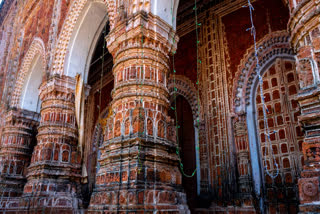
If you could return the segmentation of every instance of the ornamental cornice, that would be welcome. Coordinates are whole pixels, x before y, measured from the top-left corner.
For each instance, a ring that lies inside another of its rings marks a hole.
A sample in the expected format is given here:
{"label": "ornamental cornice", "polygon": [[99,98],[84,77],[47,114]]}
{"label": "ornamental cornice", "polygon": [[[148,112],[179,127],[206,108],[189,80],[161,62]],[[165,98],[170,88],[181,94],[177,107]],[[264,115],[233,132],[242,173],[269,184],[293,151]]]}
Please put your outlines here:
{"label": "ornamental cornice", "polygon": [[56,75],[51,78],[47,81],[42,83],[40,87],[40,96],[41,100],[43,100],[49,96],[49,94],[50,94],[57,98],[61,98],[72,99],[74,96],[75,89],[76,85],[76,81],[74,78],[67,76],[62,76]]}
{"label": "ornamental cornice", "polygon": [[35,112],[30,111],[23,109],[13,109],[9,111],[8,110],[6,117],[6,125],[10,125],[8,124],[15,125],[20,124],[26,127],[30,127],[31,128],[39,125],[40,118],[40,114]]}

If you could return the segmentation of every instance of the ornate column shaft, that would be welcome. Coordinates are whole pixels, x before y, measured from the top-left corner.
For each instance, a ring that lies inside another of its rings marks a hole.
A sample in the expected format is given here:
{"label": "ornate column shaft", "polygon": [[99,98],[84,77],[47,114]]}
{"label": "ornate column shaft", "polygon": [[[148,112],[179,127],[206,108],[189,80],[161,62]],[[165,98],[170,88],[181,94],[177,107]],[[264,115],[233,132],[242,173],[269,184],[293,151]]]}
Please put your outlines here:
{"label": "ornate column shaft", "polygon": [[64,213],[71,213],[78,209],[80,200],[78,198],[79,188],[78,186],[81,175],[81,155],[77,148],[77,129],[75,115],[74,93],[75,89],[75,79],[63,76],[61,77],[55,76],[40,86],[40,97],[42,101],[41,115],[41,119],[37,137],[37,144],[34,149],[30,166],[29,165],[27,177],[28,181],[24,188],[24,193],[20,202],[21,209],[32,211],[40,211],[51,212],[52,208],[55,212],[61,211]]}
{"label": "ornate column shaft", "polygon": [[92,196],[89,211],[123,211],[142,212],[169,211],[173,213],[188,213],[185,196],[181,188],[181,176],[178,166],[178,158],[176,153],[175,130],[172,118],[168,116],[169,101],[168,99],[167,78],[169,70],[169,53],[173,48],[172,38],[175,34],[170,26],[159,18],[149,13],[137,12],[128,19],[119,21],[106,38],[109,50],[114,58],[114,66],[113,71],[115,78],[115,83],[113,94],[112,110],[107,118],[104,143],[100,148],[101,154],[99,161],[100,167],[96,179],[96,187]]}
{"label": "ornate column shaft", "polygon": [[36,142],[36,128],[39,124],[39,114],[37,113],[19,109],[20,110],[10,110],[6,115],[5,128],[4,126],[1,139],[0,158],[0,210],[11,209],[18,207],[18,202],[17,197],[22,196],[23,188],[26,182],[26,171],[28,166],[29,166],[33,148]]}
{"label": "ornate column shaft", "polygon": [[320,212],[320,190],[319,186],[320,174],[320,103],[320,81],[319,77],[320,61],[320,24],[319,20],[320,16],[320,2],[317,0],[303,0],[301,1],[293,0],[289,2],[292,8],[291,13],[291,17],[288,26],[291,33],[291,42],[297,54],[297,67],[300,83],[300,89],[298,99],[301,110],[301,114],[299,120],[303,127],[305,132],[305,137],[303,145],[304,165],[301,177],[298,182],[299,186],[300,210],[301,213],[314,212]]}
{"label": "ornate column shaft", "polygon": [[237,165],[238,171],[238,190],[237,201],[239,206],[245,207],[253,209],[254,203],[253,205],[252,186],[251,163],[250,158],[249,143],[247,126],[246,119],[246,114],[242,112],[233,118],[234,138],[236,150]]}

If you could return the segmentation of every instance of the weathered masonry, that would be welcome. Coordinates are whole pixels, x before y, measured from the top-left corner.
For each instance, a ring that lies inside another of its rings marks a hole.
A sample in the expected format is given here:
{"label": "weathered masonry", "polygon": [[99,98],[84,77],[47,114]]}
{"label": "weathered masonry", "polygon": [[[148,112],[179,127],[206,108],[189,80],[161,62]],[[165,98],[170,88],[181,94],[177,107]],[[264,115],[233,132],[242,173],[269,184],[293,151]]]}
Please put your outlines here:
{"label": "weathered masonry", "polygon": [[[52,0],[1,0],[0,8],[0,213],[254,213],[320,213],[320,1],[315,0]],[[256,44],[249,30],[253,23],[255,27]],[[254,7],[251,21],[249,3]]]}

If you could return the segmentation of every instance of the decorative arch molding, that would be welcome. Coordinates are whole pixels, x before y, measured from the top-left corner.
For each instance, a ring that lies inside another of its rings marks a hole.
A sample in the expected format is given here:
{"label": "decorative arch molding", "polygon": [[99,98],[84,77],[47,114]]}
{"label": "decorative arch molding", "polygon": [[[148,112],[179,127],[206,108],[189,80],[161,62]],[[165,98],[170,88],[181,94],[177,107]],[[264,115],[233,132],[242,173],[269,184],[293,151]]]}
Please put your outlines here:
{"label": "decorative arch molding", "polygon": [[[251,168],[253,187],[255,194],[260,197],[262,193],[261,191],[265,181],[260,150],[260,143],[258,133],[258,128],[255,99],[256,97],[256,92],[259,82],[255,57],[254,47],[253,46],[247,50],[247,51],[240,63],[237,70],[233,84],[232,97],[233,95],[232,104],[234,113],[239,116],[244,115],[243,121],[245,121],[247,128],[247,137]],[[294,52],[290,44],[290,35],[285,31],[278,31],[271,34],[269,34],[259,41],[257,45],[258,51],[259,66],[262,75],[275,63],[277,59],[285,59],[291,61],[295,61],[295,57]],[[262,196],[260,200],[264,200]]]}
{"label": "decorative arch molding", "polygon": [[[255,58],[254,47],[249,48],[241,61],[236,73],[233,86],[233,99],[232,99],[234,112],[241,112],[245,111],[246,106],[250,104],[251,100],[250,96],[252,90],[253,84],[258,76],[256,69],[256,62]],[[289,41],[290,37],[286,31],[278,31],[267,35],[262,39],[258,42],[257,46],[258,50],[258,56],[260,64],[260,68],[262,69],[267,66],[277,58],[277,57],[294,59],[294,52],[291,46]]]}
{"label": "decorative arch molding", "polygon": [[[184,97],[190,105],[192,112],[194,123],[195,147],[195,156],[196,160],[197,170],[196,177],[197,175],[197,194],[200,195],[201,184],[200,186],[201,177],[200,168],[201,164],[205,162],[204,160],[199,158],[204,156],[198,148],[200,144],[206,144],[206,143],[203,137],[203,133],[205,133],[205,127],[202,115],[201,109],[200,107],[200,112],[198,111],[197,94],[197,90],[194,85],[192,81],[188,78],[182,75],[175,75],[175,83],[176,91],[174,85],[174,80],[172,75],[168,79],[168,88],[170,95],[170,103],[174,102],[174,92]],[[198,106],[202,106],[200,102]],[[198,118],[200,122],[196,122]]]}
{"label": "decorative arch molding", "polygon": [[20,103],[20,100],[23,89],[26,79],[28,75],[31,71],[30,69],[32,65],[33,61],[37,55],[40,55],[40,59],[42,62],[43,69],[42,67],[43,75],[45,71],[46,61],[46,54],[45,47],[44,43],[41,38],[35,38],[31,44],[25,56],[21,65],[20,70],[18,73],[17,79],[13,93],[13,96],[11,102],[11,107],[15,107],[18,108]]}
{"label": "decorative arch molding", "polygon": [[[173,3],[169,0],[163,0],[159,1],[151,0],[145,0],[142,5],[140,0],[123,1],[121,0],[78,0],[73,2],[71,6],[62,28],[56,47],[54,51],[54,56],[51,71],[52,75],[58,74],[60,75],[64,73],[67,66],[65,65],[68,57],[68,52],[73,33],[76,29],[77,23],[81,15],[84,11],[87,4],[92,3],[98,2],[104,4],[106,7],[109,22],[111,31],[114,28],[116,20],[116,15],[120,18],[128,17],[137,11],[142,10],[146,11],[148,13],[151,11],[154,15],[158,16],[171,25],[173,19],[172,16],[176,17],[179,1],[180,0],[174,0]],[[172,14],[168,15],[168,11],[172,8],[173,12]],[[173,28],[175,29],[176,25],[176,21],[174,21]],[[159,8],[163,8],[166,10],[159,10]]]}
{"label": "decorative arch molding", "polygon": [[[197,100],[197,91],[194,85],[191,81],[191,80],[184,76],[180,75],[176,75],[175,80],[176,78],[175,88],[176,86],[177,90],[176,93],[186,98],[191,107],[193,115],[193,119],[196,120],[199,116]],[[170,95],[170,102],[173,102],[173,95],[175,91],[174,88],[174,83],[173,78],[171,75],[168,80],[168,88]],[[200,112],[200,118],[202,114]]]}
{"label": "decorative arch molding", "polygon": [[110,25],[113,26],[115,13],[114,12],[115,4],[114,0],[79,0],[77,1],[73,1],[73,3],[70,7],[69,11],[64,23],[58,40],[57,45],[54,51],[54,57],[52,65],[52,75],[57,74],[63,74],[65,66],[65,63],[67,59],[68,48],[74,31],[76,27],[77,22],[80,16],[84,12],[86,4],[93,3],[101,3],[105,5],[107,9],[109,18]]}

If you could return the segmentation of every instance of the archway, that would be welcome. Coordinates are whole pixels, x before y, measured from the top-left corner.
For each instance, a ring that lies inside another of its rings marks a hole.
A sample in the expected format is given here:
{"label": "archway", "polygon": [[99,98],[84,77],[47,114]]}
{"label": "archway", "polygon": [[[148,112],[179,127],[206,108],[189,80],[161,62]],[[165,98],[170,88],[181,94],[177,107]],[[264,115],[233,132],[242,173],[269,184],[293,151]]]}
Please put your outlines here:
{"label": "archway", "polygon": [[42,81],[43,73],[43,62],[40,55],[38,53],[34,58],[30,69],[31,71],[27,77],[23,88],[20,100],[20,105],[21,109],[25,109],[31,111],[39,113],[40,111],[41,102],[39,96],[39,87]]}
{"label": "archway", "polygon": [[13,94],[13,97],[11,101],[11,106],[17,108],[24,109],[30,111],[39,113],[41,104],[39,97],[39,88],[42,81],[45,76],[45,50],[44,45],[41,39],[35,38],[30,47],[27,53],[24,58],[20,71],[18,75],[17,80]]}
{"label": "archway", "polygon": [[12,100],[11,101],[11,108],[6,112],[5,125],[3,128],[1,139],[0,160],[1,164],[1,181],[2,185],[0,193],[2,195],[1,200],[2,207],[10,208],[17,207],[19,204],[17,196],[21,196],[26,180],[27,170],[30,165],[31,156],[37,141],[36,138],[40,117],[39,113],[40,109],[39,88],[41,84],[42,80],[45,76],[45,50],[41,39],[35,38],[29,49],[24,57],[18,74],[16,83],[14,87]]}
{"label": "archway", "polygon": [[[267,117],[266,119],[271,133],[268,141],[265,134],[264,119],[261,99],[257,82],[253,85],[254,90],[252,96],[252,103],[254,111],[253,116],[255,123],[257,137],[258,151],[260,158],[263,175],[265,195],[265,201],[267,205],[267,211],[271,213],[278,209],[280,213],[286,212],[293,213],[298,212],[298,193],[297,182],[303,163],[302,148],[303,134],[298,123],[298,117],[300,114],[298,103],[295,97],[297,95],[299,82],[294,61],[292,58],[276,58],[269,63],[263,70],[263,85],[265,104],[268,109]],[[279,172],[278,176],[274,160],[278,164]],[[273,175],[277,176],[273,178],[268,175],[266,169]],[[271,145],[271,152],[269,148],[269,142]]]}
{"label": "archway", "polygon": [[[29,167],[31,155],[36,144],[37,127],[38,127],[40,120],[40,114],[41,101],[39,95],[39,89],[42,82],[45,77],[45,50],[43,42],[40,38],[35,38],[31,44],[29,49],[23,59],[14,89],[11,104],[12,110],[8,112],[8,119],[5,128],[12,126],[20,131],[9,133],[4,132],[2,142],[2,147],[11,147],[11,144],[15,144],[14,146],[17,151],[19,147],[23,147],[23,152],[19,151],[15,156],[13,162],[18,161],[20,158],[24,164],[19,164],[23,172],[22,175],[25,176],[27,172],[28,165]],[[5,140],[10,138],[16,139],[10,143]]]}
{"label": "archway", "polygon": [[[196,168],[197,163],[196,146],[196,138],[197,140],[196,131],[195,122],[194,122],[192,109],[187,99],[181,95],[177,95],[176,100],[176,108],[177,116],[171,108],[169,115],[172,118],[174,118],[180,127],[178,130],[178,135],[180,154],[181,161],[183,164],[183,172],[188,175],[192,174]],[[187,197],[187,202],[190,210],[193,211],[197,206],[198,185],[194,185],[199,182],[198,181],[197,174],[191,177],[187,177],[183,175],[182,180],[182,185],[186,193]],[[174,106],[174,100],[171,105]]]}
{"label": "archway", "polygon": [[[297,117],[299,114],[299,108],[295,99],[295,95],[298,90],[298,81],[295,68],[293,51],[289,43],[289,37],[287,33],[281,31],[264,37],[258,44],[259,51],[258,55],[260,64],[261,73],[263,76],[263,91],[266,105],[268,112],[266,119],[271,132],[270,135],[271,151],[266,148],[270,141],[265,140],[264,119],[258,83],[259,83],[253,51],[249,49],[246,55],[243,59],[238,69],[237,76],[234,86],[234,112],[237,114],[245,113],[246,118],[245,123],[247,129],[249,146],[250,161],[255,194],[260,200],[260,208],[265,209],[269,212],[275,212],[275,210],[282,212],[288,210],[291,212],[296,212],[297,197],[297,189],[296,182],[302,166],[301,153],[301,140],[303,136],[297,121]],[[278,174],[274,164],[273,157],[279,166],[279,175],[273,179],[266,173],[265,166],[271,174]],[[273,199],[272,195],[276,195],[278,199]]]}
{"label": "archway", "polygon": [[[258,79],[253,48],[251,47],[241,61],[236,74],[235,77],[233,89],[233,95],[234,99],[232,99],[233,109],[234,113],[239,114],[242,112],[246,112],[246,123],[248,134],[250,161],[252,172],[252,178],[254,194],[260,199],[260,206],[262,209],[263,203],[263,193],[262,191],[264,183],[264,178],[261,166],[261,159],[258,151],[259,151],[258,139],[256,134],[257,130],[255,114],[255,106],[252,104],[254,100],[254,95],[256,92],[255,84],[257,84]],[[293,59],[293,51],[289,43],[289,35],[284,31],[280,31],[267,35],[257,43],[259,50],[258,55],[260,64],[260,68],[264,71],[277,58],[286,58]]]}
{"label": "archway", "polygon": [[91,2],[89,1],[84,7],[77,21],[70,39],[68,46],[69,52],[65,59],[64,66],[64,74],[67,76],[74,77],[79,73],[86,84],[88,81],[88,74],[93,54],[95,50],[97,43],[104,28],[108,20],[107,9],[106,5],[103,1]]}

